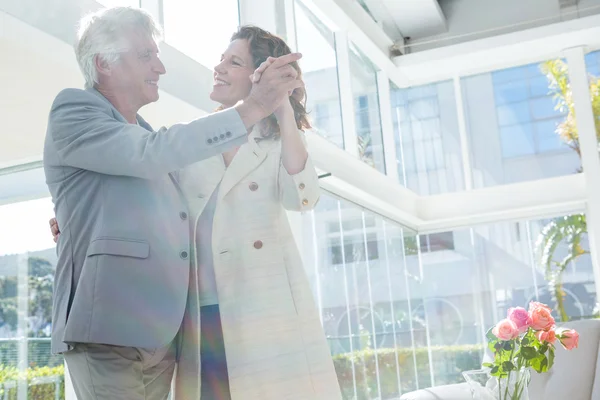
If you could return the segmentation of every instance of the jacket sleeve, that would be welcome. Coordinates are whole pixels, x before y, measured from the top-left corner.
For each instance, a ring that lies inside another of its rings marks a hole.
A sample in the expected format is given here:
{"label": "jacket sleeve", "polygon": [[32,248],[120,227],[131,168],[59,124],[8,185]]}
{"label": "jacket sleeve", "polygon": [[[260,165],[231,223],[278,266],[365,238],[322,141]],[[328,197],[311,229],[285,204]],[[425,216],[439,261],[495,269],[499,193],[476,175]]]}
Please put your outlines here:
{"label": "jacket sleeve", "polygon": [[[280,156],[278,181],[280,200],[284,208],[291,211],[308,211],[315,207],[320,198],[320,188],[317,174],[309,154],[303,170],[296,174],[290,175],[284,166]],[[303,131],[300,131],[303,141],[306,147],[306,142]]]}
{"label": "jacket sleeve", "polygon": [[47,134],[57,154],[60,164],[110,175],[120,175],[149,178],[176,170],[245,143],[247,139],[247,131],[237,111],[232,109],[209,115],[185,124],[178,124],[152,132],[137,125],[125,123],[115,120],[111,106],[94,94],[78,89],[66,89],[58,94],[52,105],[49,117]]}

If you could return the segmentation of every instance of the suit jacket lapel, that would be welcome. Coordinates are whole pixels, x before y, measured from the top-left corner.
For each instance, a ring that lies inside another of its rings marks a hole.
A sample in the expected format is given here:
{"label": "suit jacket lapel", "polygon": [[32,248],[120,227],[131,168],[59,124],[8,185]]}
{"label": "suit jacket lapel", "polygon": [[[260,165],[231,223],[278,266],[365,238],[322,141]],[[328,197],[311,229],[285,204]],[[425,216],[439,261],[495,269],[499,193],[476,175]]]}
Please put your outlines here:
{"label": "suit jacket lapel", "polygon": [[254,170],[266,159],[267,153],[266,149],[262,148],[255,140],[259,131],[255,128],[249,136],[248,143],[240,147],[237,153],[230,164],[225,171],[219,190],[218,199],[220,200],[238,183],[245,177]]}
{"label": "suit jacket lapel", "polygon": [[150,124],[145,121],[139,114],[136,114],[136,117],[138,121],[139,125],[147,130],[152,132],[153,130],[153,129]]}

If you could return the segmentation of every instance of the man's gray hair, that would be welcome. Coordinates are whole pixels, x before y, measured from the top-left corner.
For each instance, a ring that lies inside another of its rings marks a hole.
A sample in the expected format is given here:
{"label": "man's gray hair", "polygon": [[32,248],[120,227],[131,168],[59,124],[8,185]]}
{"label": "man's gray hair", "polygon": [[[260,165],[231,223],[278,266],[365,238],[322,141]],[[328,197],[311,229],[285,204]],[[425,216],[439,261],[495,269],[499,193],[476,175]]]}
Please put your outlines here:
{"label": "man's gray hair", "polygon": [[122,53],[132,49],[127,40],[127,33],[133,31],[147,35],[158,42],[162,37],[162,29],[155,19],[147,12],[139,8],[127,7],[114,7],[101,10],[84,17],[80,22],[75,49],[76,58],[85,79],[85,87],[93,87],[98,81],[98,74],[95,63],[96,55],[107,63],[112,64],[118,61]]}

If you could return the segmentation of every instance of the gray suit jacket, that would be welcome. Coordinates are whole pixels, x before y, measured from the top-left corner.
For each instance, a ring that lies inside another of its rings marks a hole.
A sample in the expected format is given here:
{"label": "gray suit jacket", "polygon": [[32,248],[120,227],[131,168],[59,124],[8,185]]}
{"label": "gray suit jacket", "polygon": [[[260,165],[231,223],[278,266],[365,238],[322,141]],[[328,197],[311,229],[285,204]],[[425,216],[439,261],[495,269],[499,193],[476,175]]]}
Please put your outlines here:
{"label": "gray suit jacket", "polygon": [[187,124],[180,124],[155,131],[139,117],[140,125],[129,124],[107,99],[94,89],[65,89],[58,94],[51,107],[44,149],[44,166],[46,179],[54,204],[61,235],[57,245],[58,261],[56,269],[53,301],[52,352],[59,353],[68,350],[70,343],[82,342],[153,348],[165,345],[174,338],[180,326],[185,309],[190,268],[190,231],[188,210],[175,177],[171,172],[247,142],[247,132],[237,112],[228,110],[198,119]]}

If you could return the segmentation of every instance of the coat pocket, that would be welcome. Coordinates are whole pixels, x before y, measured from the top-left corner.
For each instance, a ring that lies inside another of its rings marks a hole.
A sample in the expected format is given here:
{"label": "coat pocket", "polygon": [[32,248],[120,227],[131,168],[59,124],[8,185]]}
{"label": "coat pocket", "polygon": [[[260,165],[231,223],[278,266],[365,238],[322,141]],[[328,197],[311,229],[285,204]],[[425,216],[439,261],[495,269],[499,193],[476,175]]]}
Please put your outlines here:
{"label": "coat pocket", "polygon": [[88,249],[87,256],[100,255],[111,255],[128,257],[139,258],[143,259],[148,258],[150,246],[148,242],[140,240],[125,239],[119,238],[99,238],[92,241]]}

